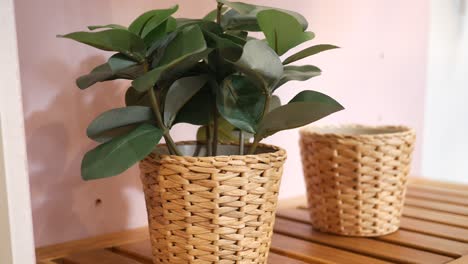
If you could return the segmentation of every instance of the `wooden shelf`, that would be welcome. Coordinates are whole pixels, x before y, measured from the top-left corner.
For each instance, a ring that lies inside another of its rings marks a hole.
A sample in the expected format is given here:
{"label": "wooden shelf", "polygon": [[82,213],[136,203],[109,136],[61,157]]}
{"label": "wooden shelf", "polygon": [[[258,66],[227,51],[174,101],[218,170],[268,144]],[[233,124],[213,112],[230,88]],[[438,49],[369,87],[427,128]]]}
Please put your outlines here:
{"label": "wooden shelf", "polygon": [[[305,198],[296,198],[281,204],[278,212],[269,260],[270,264],[331,263],[344,263],[348,264],[359,263],[417,263],[428,264],[446,263],[459,264],[468,263],[468,186],[441,183],[420,179],[414,179],[410,184],[408,192],[400,230],[394,233],[376,238],[360,238],[339,236],[323,233],[313,230],[309,223],[309,218],[305,204]],[[55,263],[74,264],[132,264],[151,263],[151,251],[146,228],[131,230],[37,249],[38,263],[47,264]]]}

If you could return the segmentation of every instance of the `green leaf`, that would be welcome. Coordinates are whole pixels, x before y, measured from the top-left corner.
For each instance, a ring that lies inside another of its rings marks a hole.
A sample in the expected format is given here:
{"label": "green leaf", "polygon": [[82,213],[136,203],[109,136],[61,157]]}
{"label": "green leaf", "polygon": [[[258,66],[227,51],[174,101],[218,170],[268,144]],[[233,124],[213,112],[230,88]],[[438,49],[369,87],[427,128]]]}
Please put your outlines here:
{"label": "green leaf", "polygon": [[168,9],[158,10],[153,10],[146,12],[138,17],[131,23],[129,27],[129,31],[140,36],[142,35],[143,30],[145,27],[154,16],[158,16],[157,17],[152,23],[156,24],[156,23],[160,17],[164,17],[167,13],[172,13],[169,16],[176,12],[178,8],[178,6],[177,5]]}
{"label": "green leaf", "polygon": [[272,96],[271,96],[269,105],[268,110],[268,112],[270,112],[275,109],[281,106],[281,101],[279,97],[275,95],[274,95]]}
{"label": "green leaf", "polygon": [[125,102],[126,106],[144,106],[151,107],[151,104],[149,96],[147,91],[143,92],[140,92],[133,88],[134,87],[129,87],[126,92],[125,97]]}
{"label": "green leaf", "polygon": [[[196,64],[210,52],[207,48],[202,32],[198,26],[192,26],[181,31],[167,46],[164,50],[164,54],[158,61],[159,66],[132,82],[132,86],[137,90],[141,92],[148,90],[152,87],[162,78],[167,78],[171,77],[175,74],[180,73]],[[190,46],[186,44],[190,42]]]}
{"label": "green leaf", "polygon": [[219,112],[225,119],[236,127],[250,133],[256,133],[256,128],[258,123],[262,116],[265,103],[265,95],[262,89],[258,87],[246,77],[238,75],[231,75],[224,80],[217,94],[216,99],[217,107]]}
{"label": "green leaf", "polygon": [[264,42],[260,40],[250,40],[245,44],[243,53],[240,59],[235,64],[241,72],[254,79],[256,83],[260,84],[262,88],[270,92],[271,92],[283,74],[283,67],[277,54]]}
{"label": "green leaf", "polygon": [[208,79],[208,75],[201,75],[197,76],[194,76],[182,78],[177,80],[172,84],[167,93],[165,102],[164,111],[164,122],[167,127],[171,127],[178,113],[183,106],[207,83]]}
{"label": "green leaf", "polygon": [[[198,53],[206,49],[206,43],[203,36],[201,29],[197,26],[192,26],[181,31],[167,47],[165,50],[164,55],[159,62],[159,65],[165,65],[173,62],[191,54]],[[191,45],[187,45],[188,42]]]}
{"label": "green leaf", "polygon": [[123,26],[116,24],[109,24],[107,25],[98,25],[88,26],[88,29],[91,30],[102,29],[106,28],[111,29],[120,29],[127,30],[127,28]]}
{"label": "green leaf", "polygon": [[[110,62],[100,65],[96,67],[88,74],[79,77],[76,81],[77,86],[81,89],[85,89],[89,87],[98,82],[100,82],[118,79],[134,79],[140,76],[144,73],[143,65],[130,63],[130,61],[123,62],[116,58],[111,57]],[[128,63],[128,67],[123,69],[124,63]],[[112,67],[115,69],[110,68],[112,63]]]}
{"label": "green leaf", "polygon": [[89,87],[98,82],[101,82],[116,79],[108,63],[104,63],[104,64],[98,66],[93,69],[89,74],[79,77],[76,81],[76,85],[81,89],[85,89]]}
{"label": "green leaf", "polygon": [[325,44],[319,44],[321,45],[316,45],[305,49],[297,53],[292,55],[286,59],[282,64],[286,65],[291,63],[302,59],[316,54],[324,51],[339,48],[339,47],[333,45]]}
{"label": "green leaf", "polygon": [[157,28],[161,25],[172,15],[178,10],[178,5],[176,5],[168,9],[156,10],[150,11],[152,15],[152,16],[145,24],[141,31],[141,37],[145,38],[149,33]]}
{"label": "green leaf", "polygon": [[102,31],[94,32],[76,32],[61,36],[57,36],[59,37],[68,38],[94,47],[102,50],[119,52],[136,61],[143,61],[145,57],[146,47],[142,39],[136,35],[126,30],[118,29],[110,29]]}
{"label": "green leaf", "polygon": [[264,10],[276,10],[284,12],[292,16],[302,25],[302,29],[306,30],[308,26],[307,20],[300,14],[296,12],[277,8],[262,6],[253,5],[237,2],[233,2],[222,0],[217,1],[233,8],[227,12],[223,15],[222,24],[223,28],[227,30],[235,30],[256,31],[260,31],[260,28],[257,22],[257,14]]}
{"label": "green leaf", "polygon": [[187,123],[195,125],[205,125],[209,124],[211,112],[214,108],[213,101],[211,92],[208,86],[206,85],[185,104],[178,113],[176,118],[173,124],[182,123]]}
{"label": "green leaf", "polygon": [[156,145],[160,140],[163,134],[163,133],[160,129],[148,124],[142,124],[130,133],[120,136],[100,145],[94,149],[85,154],[82,162],[81,169],[82,178],[85,180],[90,180],[114,176],[123,172],[139,161],[144,158],[153,151]]}
{"label": "green leaf", "polygon": [[310,65],[304,65],[302,66],[285,66],[283,75],[275,88],[275,90],[284,84],[288,82],[293,80],[300,81],[304,81],[317,76],[321,75],[321,71],[318,67]]}
{"label": "green leaf", "polygon": [[339,110],[343,110],[344,109],[336,100],[325,94],[316,91],[306,90],[302,91],[290,100],[288,104],[290,103],[303,102],[317,102],[340,108]]}
{"label": "green leaf", "polygon": [[117,53],[109,58],[108,63],[109,66],[111,70],[114,74],[125,69],[129,68],[129,67],[137,65],[138,63],[130,59],[128,59],[128,57],[121,53]]}
{"label": "green leaf", "polygon": [[169,18],[156,28],[150,32],[144,37],[144,41],[147,46],[152,46],[156,42],[159,40],[164,38],[168,33],[173,32],[176,28],[176,23],[174,18],[170,17]]}
{"label": "green leaf", "polygon": [[253,31],[251,32],[261,31],[257,21],[256,15],[252,14],[242,15],[237,12],[238,11],[232,10],[227,11],[223,16],[221,25],[226,29],[228,30],[232,30]]}
{"label": "green leaf", "polygon": [[[148,107],[140,106],[130,106],[128,107],[118,108],[107,111],[103,113],[91,122],[87,129],[87,133],[88,137],[96,141],[101,142],[105,142],[117,136],[121,135],[120,133],[121,129],[130,125],[141,124],[139,123],[155,120],[152,110]],[[117,133],[113,130],[118,129]],[[127,131],[124,128],[123,132]]]}
{"label": "green leaf", "polygon": [[241,14],[248,14],[260,6],[257,6],[240,2],[234,2],[223,0],[217,0],[218,3],[221,3],[235,10]]}
{"label": "green leaf", "polygon": [[275,50],[278,55],[282,55],[292,48],[306,41],[310,40],[315,36],[310,32],[304,32],[300,23],[292,16],[286,13],[276,10],[265,10],[258,13],[257,16],[258,23],[266,38],[270,47]]}
{"label": "green leaf", "polygon": [[277,108],[266,114],[259,126],[257,137],[262,139],[282,130],[290,129],[306,125],[316,121],[331,114],[344,109],[337,101],[326,95],[318,92],[310,91],[303,91],[297,95],[287,104]]}
{"label": "green leaf", "polygon": [[[223,118],[218,118],[218,139],[220,143],[239,143],[239,135],[240,131],[238,129]],[[207,142],[206,132],[207,128],[211,129],[210,132],[214,128],[212,123],[209,125],[202,126],[198,128],[196,138],[197,136],[197,141],[202,142]],[[244,138],[245,142],[250,141],[248,140],[254,136],[249,133],[244,132]]]}
{"label": "green leaf", "polygon": [[209,31],[204,30],[204,35],[208,45],[208,47],[215,48],[219,50],[221,56],[226,59],[232,61],[238,60],[242,54],[243,50],[242,46],[234,42],[231,39],[227,38],[222,37],[224,36],[219,36]]}
{"label": "green leaf", "polygon": [[[217,8],[211,11],[206,15],[205,16],[204,18],[203,16],[203,20],[210,21],[215,21],[217,17],[218,8],[217,10]],[[226,7],[222,7],[221,12],[222,15],[227,9]]]}

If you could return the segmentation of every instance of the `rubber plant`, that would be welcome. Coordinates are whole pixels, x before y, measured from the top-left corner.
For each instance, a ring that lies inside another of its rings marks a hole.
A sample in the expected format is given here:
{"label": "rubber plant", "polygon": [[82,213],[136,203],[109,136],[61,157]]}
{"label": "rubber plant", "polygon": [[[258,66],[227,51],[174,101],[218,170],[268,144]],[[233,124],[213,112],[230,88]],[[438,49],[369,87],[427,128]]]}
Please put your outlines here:
{"label": "rubber plant", "polygon": [[[170,134],[171,127],[179,123],[187,123],[199,126],[197,139],[207,145],[208,155],[218,155],[218,144],[235,141],[239,144],[241,153],[255,154],[258,143],[263,139],[280,131],[303,126],[343,109],[337,101],[322,93],[310,90],[300,92],[287,103],[282,105],[274,93],[289,81],[305,81],[321,74],[321,69],[312,65],[291,65],[299,60],[338,47],[329,44],[313,45],[285,58],[284,54],[299,45],[314,38],[314,33],[307,31],[308,24],[305,18],[296,12],[270,7],[218,0],[217,8],[201,19],[174,18],[178,5],[165,9],[149,11],[136,18],[128,27],[114,24],[94,26],[89,26],[89,31],[81,31],[59,36],[77,41],[105,51],[115,52],[106,63],[96,66],[90,73],[78,78],[76,84],[81,89],[85,89],[97,83],[119,79],[131,80],[131,85],[125,93],[125,106],[102,113],[87,128],[87,136],[101,144],[87,153],[82,160],[82,177],[86,180],[108,177],[119,174],[141,160],[153,151],[163,136],[171,154],[182,155]],[[262,32],[265,39],[258,39],[250,35],[254,32]],[[243,150],[244,142],[250,142],[247,146]]]}

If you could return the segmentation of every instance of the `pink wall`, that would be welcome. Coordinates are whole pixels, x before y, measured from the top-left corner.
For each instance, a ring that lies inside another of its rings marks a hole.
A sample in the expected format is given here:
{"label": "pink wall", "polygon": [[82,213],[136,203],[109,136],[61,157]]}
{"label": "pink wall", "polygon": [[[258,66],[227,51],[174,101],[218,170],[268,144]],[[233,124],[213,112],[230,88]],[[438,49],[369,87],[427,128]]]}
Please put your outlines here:
{"label": "pink wall", "polygon": [[[116,23],[127,24],[137,15],[148,9],[166,7],[177,2],[182,6],[178,16],[199,16],[214,8],[214,1],[132,1],[128,0],[72,1],[48,0],[36,1],[16,0],[16,6],[26,129],[36,246],[40,246],[145,225],[146,217],[137,168],[133,168],[123,175],[109,179],[87,182],[81,181],[79,169],[82,155],[94,145],[84,134],[89,121],[104,110],[122,105],[125,82],[100,84],[85,92],[79,91],[74,84],[74,79],[105,59],[106,54],[67,40],[56,39],[54,35],[83,29],[90,24]],[[250,1],[302,11],[310,21],[310,27],[318,36],[314,43],[332,43],[344,48],[317,56],[306,62],[320,66],[324,71],[323,76],[305,83],[293,83],[280,89],[280,94],[285,102],[302,89],[314,89],[322,91],[336,98],[346,106],[347,110],[327,119],[322,123],[401,123],[413,126],[420,132],[422,128],[425,78],[428,1],[421,0],[409,1],[400,0],[390,1],[356,0],[352,1],[322,0],[294,1],[279,0],[275,1]],[[279,133],[266,141],[287,148],[289,157],[286,168],[280,197],[296,196],[304,193],[300,161],[297,143],[298,139],[297,130]],[[175,129],[174,136],[178,140],[194,138],[195,128],[183,125]],[[419,173],[420,148],[418,144],[414,170]],[[96,203],[97,198],[103,202]]]}

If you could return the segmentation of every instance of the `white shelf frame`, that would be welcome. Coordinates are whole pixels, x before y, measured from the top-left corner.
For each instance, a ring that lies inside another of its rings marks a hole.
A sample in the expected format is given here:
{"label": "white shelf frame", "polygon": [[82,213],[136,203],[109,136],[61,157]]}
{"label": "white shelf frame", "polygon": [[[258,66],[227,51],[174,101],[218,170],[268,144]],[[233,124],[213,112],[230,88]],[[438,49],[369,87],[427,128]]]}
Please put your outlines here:
{"label": "white shelf frame", "polygon": [[24,120],[22,104],[21,88],[14,7],[14,0],[0,0],[0,33],[2,37],[0,43],[0,264],[35,264],[35,254],[33,234],[31,206],[24,127]]}

